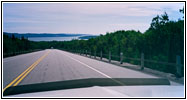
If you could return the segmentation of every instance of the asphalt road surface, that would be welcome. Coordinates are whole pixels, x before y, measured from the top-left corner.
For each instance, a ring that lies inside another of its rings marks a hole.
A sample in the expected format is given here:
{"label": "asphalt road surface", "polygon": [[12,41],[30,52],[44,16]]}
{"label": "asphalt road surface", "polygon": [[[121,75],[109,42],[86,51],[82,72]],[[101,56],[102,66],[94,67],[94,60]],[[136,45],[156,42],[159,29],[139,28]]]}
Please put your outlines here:
{"label": "asphalt road surface", "polygon": [[82,56],[63,51],[55,49],[49,49],[45,50],[16,56],[3,59],[3,88],[5,88],[9,85],[17,85],[30,84],[37,83],[50,82],[68,80],[80,79],[89,78],[158,78],[158,77],[150,75],[129,69],[124,68],[111,64],[92,59]]}

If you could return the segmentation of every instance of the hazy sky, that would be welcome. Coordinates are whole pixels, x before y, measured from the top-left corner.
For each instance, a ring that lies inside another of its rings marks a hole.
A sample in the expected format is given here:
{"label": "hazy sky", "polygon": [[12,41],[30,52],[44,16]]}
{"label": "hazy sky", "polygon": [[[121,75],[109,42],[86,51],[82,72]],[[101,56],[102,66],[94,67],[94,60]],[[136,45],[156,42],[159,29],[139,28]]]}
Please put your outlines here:
{"label": "hazy sky", "polygon": [[167,12],[170,20],[177,20],[183,16],[179,11],[184,5],[184,3],[154,3],[126,3],[81,3],[77,3],[3,3],[3,32],[14,32],[25,33],[29,32],[34,33],[74,33],[97,34],[104,34],[107,32],[112,32],[118,30],[129,30],[133,29],[135,30],[139,30],[143,32],[149,28],[152,18],[159,14],[159,15]]}

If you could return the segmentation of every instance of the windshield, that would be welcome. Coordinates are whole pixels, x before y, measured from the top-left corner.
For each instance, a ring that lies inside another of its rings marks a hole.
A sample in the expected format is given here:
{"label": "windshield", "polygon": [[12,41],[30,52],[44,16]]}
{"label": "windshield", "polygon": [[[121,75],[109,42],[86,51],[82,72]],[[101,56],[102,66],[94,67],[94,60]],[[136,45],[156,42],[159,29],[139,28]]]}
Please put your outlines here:
{"label": "windshield", "polygon": [[135,86],[184,86],[184,20],[184,2],[158,2],[136,3],[130,2],[108,3],[99,2],[97,3],[72,3],[68,2],[52,3],[11,3],[3,2],[3,78],[3,96],[34,92],[35,93],[44,91],[61,90],[66,90],[97,86],[103,87],[118,86],[126,87]]}

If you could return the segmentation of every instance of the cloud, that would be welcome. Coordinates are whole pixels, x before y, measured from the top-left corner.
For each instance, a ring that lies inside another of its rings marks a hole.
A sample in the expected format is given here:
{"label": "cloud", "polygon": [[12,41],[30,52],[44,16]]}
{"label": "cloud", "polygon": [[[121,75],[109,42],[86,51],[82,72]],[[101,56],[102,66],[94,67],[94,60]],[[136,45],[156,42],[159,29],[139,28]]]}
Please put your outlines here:
{"label": "cloud", "polygon": [[[161,14],[166,11],[172,18],[178,19],[177,13],[179,9],[181,9],[184,5],[184,3],[170,3],[165,3],[3,3],[3,25],[6,26],[6,31],[10,30],[21,31],[21,29],[28,32],[33,31],[31,27],[35,28],[37,25],[37,31],[41,31],[50,32],[58,30],[60,32],[66,31],[75,32],[71,30],[77,30],[78,33],[84,33],[82,32],[91,33],[104,33],[109,30],[126,29],[132,29],[139,30],[142,32],[148,28],[152,18],[159,14]],[[22,28],[12,28],[16,26]]]}
{"label": "cloud", "polygon": [[[25,4],[11,4],[11,6],[15,6],[14,5],[17,7],[10,7],[5,9],[9,9],[8,12],[10,13],[22,15],[24,16],[28,14],[28,15],[35,16],[35,14],[42,14],[43,16],[48,15],[62,15],[60,16],[67,15],[73,15],[71,14],[78,15],[115,15],[134,16],[149,16],[154,14],[157,13],[159,14],[163,12],[163,10],[168,10],[168,9],[176,11],[177,10],[178,11],[182,4],[180,3],[49,3],[40,3],[36,4],[31,3]],[[25,13],[20,13],[23,12]]]}

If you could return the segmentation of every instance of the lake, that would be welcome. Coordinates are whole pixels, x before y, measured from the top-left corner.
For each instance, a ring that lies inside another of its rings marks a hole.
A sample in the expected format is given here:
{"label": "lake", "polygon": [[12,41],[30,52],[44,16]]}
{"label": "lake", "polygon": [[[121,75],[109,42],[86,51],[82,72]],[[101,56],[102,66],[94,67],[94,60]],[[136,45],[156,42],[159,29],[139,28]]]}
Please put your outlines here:
{"label": "lake", "polygon": [[29,37],[28,40],[33,41],[70,41],[74,39],[80,39],[78,37],[80,36],[75,36],[73,37]]}

